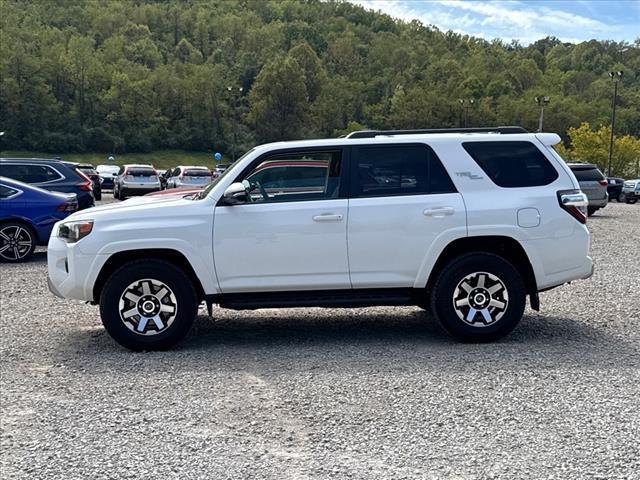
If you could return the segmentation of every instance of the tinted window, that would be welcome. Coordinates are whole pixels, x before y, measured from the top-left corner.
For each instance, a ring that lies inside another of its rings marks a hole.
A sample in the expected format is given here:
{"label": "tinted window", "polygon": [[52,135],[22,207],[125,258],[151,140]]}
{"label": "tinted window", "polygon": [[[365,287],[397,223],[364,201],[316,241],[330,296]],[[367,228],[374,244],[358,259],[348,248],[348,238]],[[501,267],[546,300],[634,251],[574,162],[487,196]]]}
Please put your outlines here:
{"label": "tinted window", "polygon": [[211,176],[211,172],[205,169],[187,169],[184,175],[188,176],[199,177],[209,177]]}
{"label": "tinted window", "polygon": [[20,181],[31,184],[48,182],[62,178],[57,172],[50,167],[45,165],[27,164],[2,164],[2,175]]}
{"label": "tinted window", "polygon": [[530,142],[516,141],[502,141],[498,142],[463,142],[463,147],[489,177],[493,182],[502,187],[526,187],[546,185],[554,181],[558,176],[557,172],[538,148]]}
{"label": "tinted window", "polygon": [[259,162],[245,178],[244,182],[250,192],[251,201],[263,203],[268,202],[302,201],[332,198],[337,198],[339,189],[341,165],[341,152],[328,152],[298,152],[276,155],[268,157]]}
{"label": "tinted window", "polygon": [[136,176],[145,176],[147,177],[156,175],[156,173],[153,169],[145,168],[137,168],[133,167],[135,168],[129,168],[127,171],[127,175]]}
{"label": "tinted window", "polygon": [[599,181],[605,178],[603,175],[597,168],[591,167],[578,167],[570,166],[571,169],[575,176],[578,181]]}
{"label": "tinted window", "polygon": [[97,175],[97,171],[91,167],[78,167],[78,171],[79,170],[85,174],[88,175]]}
{"label": "tinted window", "polygon": [[18,193],[18,191],[4,185],[0,185],[0,198],[5,199],[17,193]]}
{"label": "tinted window", "polygon": [[391,146],[354,147],[352,185],[351,197],[367,197],[409,195],[415,195],[435,193],[448,193],[456,191],[446,171],[433,151],[425,145],[397,145]]}

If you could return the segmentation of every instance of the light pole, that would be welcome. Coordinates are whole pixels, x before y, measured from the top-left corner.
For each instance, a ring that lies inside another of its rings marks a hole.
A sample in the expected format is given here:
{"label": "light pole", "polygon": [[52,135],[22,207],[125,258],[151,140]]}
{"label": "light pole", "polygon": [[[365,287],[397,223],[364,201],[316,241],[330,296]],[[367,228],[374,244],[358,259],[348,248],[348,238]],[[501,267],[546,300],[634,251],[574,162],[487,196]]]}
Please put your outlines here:
{"label": "light pole", "polygon": [[615,118],[616,111],[617,95],[618,81],[622,79],[623,75],[623,71],[617,71],[613,72],[609,72],[609,77],[613,80],[614,84],[614,90],[612,102],[612,116],[611,125],[610,140],[608,156],[608,176],[612,176],[611,165],[612,161],[613,147],[614,138]]}
{"label": "light pole", "polygon": [[233,107],[234,111],[233,118],[233,138],[232,155],[232,159],[235,163],[236,155],[237,131],[237,113],[240,95],[241,95],[243,91],[243,87],[236,87],[228,86],[227,88],[228,92],[232,95],[233,101]]}
{"label": "light pole", "polygon": [[464,111],[464,127],[467,128],[468,126],[468,112],[470,108],[474,105],[475,101],[474,99],[459,99],[459,103],[461,104],[462,108]]}
{"label": "light pole", "polygon": [[534,100],[540,107],[540,115],[539,119],[538,132],[543,132],[544,110],[545,106],[549,104],[550,100],[550,96],[536,96],[535,98],[534,96]]}

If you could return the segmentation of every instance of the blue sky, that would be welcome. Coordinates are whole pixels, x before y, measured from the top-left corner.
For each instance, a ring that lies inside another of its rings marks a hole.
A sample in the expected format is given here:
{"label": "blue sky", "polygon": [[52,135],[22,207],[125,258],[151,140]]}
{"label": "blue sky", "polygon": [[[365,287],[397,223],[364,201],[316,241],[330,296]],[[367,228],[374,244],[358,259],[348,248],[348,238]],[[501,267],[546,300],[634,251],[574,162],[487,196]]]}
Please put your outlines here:
{"label": "blue sky", "polygon": [[509,41],[515,38],[525,45],[547,36],[555,36],[563,41],[576,42],[590,39],[626,41],[631,42],[640,37],[640,0],[531,0],[527,1],[509,0],[431,0],[427,1],[413,0],[349,0],[353,3],[406,20],[419,19],[424,25],[434,25],[444,31],[450,30],[487,39],[499,38]]}

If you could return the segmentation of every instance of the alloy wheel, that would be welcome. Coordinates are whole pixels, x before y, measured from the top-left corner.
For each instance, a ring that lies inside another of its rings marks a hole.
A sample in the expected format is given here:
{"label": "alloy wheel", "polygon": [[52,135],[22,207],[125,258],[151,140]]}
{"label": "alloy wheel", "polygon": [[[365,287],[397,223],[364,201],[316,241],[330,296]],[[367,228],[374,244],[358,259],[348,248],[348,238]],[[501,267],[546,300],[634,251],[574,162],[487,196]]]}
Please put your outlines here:
{"label": "alloy wheel", "polygon": [[19,225],[15,225],[7,225],[0,228],[0,256],[6,260],[11,261],[18,261],[28,256],[31,251],[33,244],[33,239],[29,230]]}
{"label": "alloy wheel", "polygon": [[506,286],[497,276],[487,272],[475,272],[463,278],[458,284],[453,295],[453,306],[459,318],[469,325],[476,327],[486,327],[494,324],[501,319],[508,307],[509,298]]}
{"label": "alloy wheel", "polygon": [[169,286],[158,280],[148,278],[135,281],[125,288],[120,298],[118,306],[121,320],[133,332],[140,335],[155,335],[163,332],[169,328],[175,319],[178,311],[176,296]]}

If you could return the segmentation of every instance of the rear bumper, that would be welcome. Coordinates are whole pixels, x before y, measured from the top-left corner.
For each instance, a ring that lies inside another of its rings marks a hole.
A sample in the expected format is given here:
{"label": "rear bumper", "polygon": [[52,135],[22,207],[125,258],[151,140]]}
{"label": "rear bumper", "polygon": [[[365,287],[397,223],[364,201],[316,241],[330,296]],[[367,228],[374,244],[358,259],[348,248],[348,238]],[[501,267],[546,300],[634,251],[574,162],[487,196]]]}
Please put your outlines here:
{"label": "rear bumper", "polygon": [[120,190],[122,194],[127,196],[140,195],[144,195],[148,193],[159,191],[161,190],[160,185],[157,185],[149,187],[137,187],[139,186],[134,187],[122,186]]}
{"label": "rear bumper", "polygon": [[588,197],[589,207],[603,207],[607,205],[608,201],[608,194],[603,197],[598,198]]}

